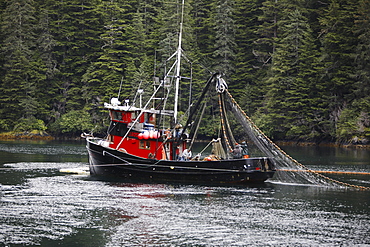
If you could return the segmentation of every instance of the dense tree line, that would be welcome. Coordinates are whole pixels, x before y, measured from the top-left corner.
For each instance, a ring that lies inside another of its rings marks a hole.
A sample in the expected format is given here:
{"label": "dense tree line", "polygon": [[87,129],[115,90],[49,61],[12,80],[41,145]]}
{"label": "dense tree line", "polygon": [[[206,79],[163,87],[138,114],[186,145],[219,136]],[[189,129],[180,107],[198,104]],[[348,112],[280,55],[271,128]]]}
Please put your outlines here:
{"label": "dense tree line", "polygon": [[[183,48],[186,54],[194,62],[184,66],[185,71],[191,68],[195,78],[192,88],[200,87],[211,70],[225,73],[231,92],[266,134],[275,139],[350,141],[360,142],[370,138],[370,20],[370,0],[185,0]],[[176,48],[181,9],[181,0],[62,0],[0,0],[0,91],[0,131],[35,131],[39,133],[47,132],[55,134],[77,134],[83,131],[101,131],[107,116],[102,111],[102,104],[120,92],[120,98],[125,99],[135,94],[138,85],[149,89],[155,71]],[[189,82],[185,81],[182,94],[188,96]]]}

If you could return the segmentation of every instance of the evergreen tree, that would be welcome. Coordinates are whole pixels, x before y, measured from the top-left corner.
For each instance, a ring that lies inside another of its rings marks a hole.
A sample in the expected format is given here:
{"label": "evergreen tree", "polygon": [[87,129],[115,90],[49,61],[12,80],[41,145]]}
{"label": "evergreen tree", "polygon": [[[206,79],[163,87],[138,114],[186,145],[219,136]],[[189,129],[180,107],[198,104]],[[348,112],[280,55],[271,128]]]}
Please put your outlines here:
{"label": "evergreen tree", "polygon": [[340,120],[342,112],[350,103],[354,98],[353,91],[355,83],[355,79],[351,76],[353,69],[355,48],[358,41],[357,36],[353,33],[354,27],[354,17],[355,9],[357,5],[357,1],[345,1],[331,0],[326,11],[324,16],[319,20],[323,29],[323,33],[321,36],[323,62],[325,66],[322,79],[327,85],[329,92],[328,98],[326,99],[329,104],[330,117],[329,119],[332,124],[330,134],[334,137],[338,135],[338,121]]}
{"label": "evergreen tree", "polygon": [[[182,45],[184,52],[182,75],[201,79],[191,82],[182,78],[180,110],[185,112],[189,104],[190,89],[201,90],[208,71],[216,69],[226,73],[230,91],[247,112],[259,121],[262,128],[276,138],[298,138],[313,140],[333,138],[363,142],[369,138],[369,94],[369,0],[327,0],[323,1],[305,0],[231,0],[221,1],[202,0],[198,1],[185,1]],[[137,86],[143,87],[148,96],[153,89],[151,80],[152,74],[163,75],[157,69],[177,49],[179,25],[181,19],[182,1],[95,0],[91,1],[71,0],[56,1],[10,0],[0,2],[0,41],[1,45],[0,70],[0,130],[16,129],[26,131],[32,129],[45,130],[44,121],[48,124],[55,122],[51,127],[57,133],[77,133],[79,128],[87,130],[100,123],[105,116],[99,114],[102,103],[118,93],[121,82],[120,100],[135,97]],[[87,121],[79,121],[79,116],[91,116]],[[317,61],[319,47],[321,47],[321,60]],[[174,61],[167,61],[167,67]],[[216,110],[210,106],[209,110]]]}
{"label": "evergreen tree", "polygon": [[212,20],[212,16],[214,11],[213,6],[214,6],[213,1],[209,0],[201,0],[199,1],[194,1],[191,15],[193,16],[194,22],[194,40],[193,49],[198,49],[197,53],[198,59],[205,67],[210,69],[212,65],[213,61],[212,53],[214,49],[215,38],[213,34],[214,34],[214,26]]}
{"label": "evergreen tree", "polygon": [[215,59],[214,71],[218,71],[224,74],[228,79],[235,71],[235,45],[236,47],[235,38],[235,20],[233,19],[234,5],[234,0],[226,0],[224,1],[217,1],[216,3],[214,19],[215,39],[214,49],[213,56]]}
{"label": "evergreen tree", "polygon": [[159,14],[158,8],[154,2],[149,1],[139,4],[133,16],[128,33],[128,48],[130,51],[131,55],[128,63],[126,76],[127,80],[127,85],[131,85],[131,96],[135,95],[137,92],[139,84],[146,89],[143,95],[149,96],[152,92],[152,87],[146,86],[153,83],[152,78],[154,73],[156,74],[154,66],[156,45],[154,37],[160,35],[154,31],[159,27],[157,15]]}
{"label": "evergreen tree", "polygon": [[260,67],[264,67],[269,65],[272,61],[272,55],[275,50],[275,41],[278,36],[278,27],[277,23],[279,19],[279,13],[281,13],[281,9],[279,9],[279,5],[277,0],[268,0],[263,2],[260,8],[262,12],[258,19],[261,24],[257,31],[259,38],[255,40],[256,46],[254,52],[256,58],[260,63]]}
{"label": "evergreen tree", "polygon": [[260,7],[262,3],[261,0],[245,1],[247,0],[237,0],[235,10],[236,32],[235,40],[236,42],[236,70],[229,87],[232,92],[234,97],[241,103],[248,115],[252,115],[260,105],[262,98],[261,96],[265,93],[263,90],[264,88],[261,84],[261,80],[258,79],[261,71],[258,66],[260,65],[256,60],[254,54],[254,42],[258,39],[257,30],[260,23],[257,17],[261,15]]}
{"label": "evergreen tree", "polygon": [[[35,57],[35,42],[36,18],[34,5],[34,1],[30,0],[13,0],[8,2],[7,6],[3,13],[2,31],[4,38],[1,51],[2,55],[4,68],[2,77],[0,101],[0,113],[1,117],[0,128],[9,130],[15,126],[23,119],[30,120],[36,120],[36,114],[38,113],[39,103],[36,97],[37,89],[37,83],[44,78],[40,74],[40,72]],[[21,130],[27,130],[27,124],[24,124]]]}
{"label": "evergreen tree", "polygon": [[312,32],[307,22],[307,18],[304,17],[299,10],[294,10],[289,15],[287,21],[282,22],[280,30],[281,39],[277,44],[275,53],[273,54],[272,75],[268,80],[269,88],[265,110],[266,115],[262,117],[261,125],[274,137],[281,138],[295,138],[300,137],[306,139],[311,139],[317,136],[318,123],[315,122],[315,115],[320,115],[322,110],[319,106],[320,95],[318,94],[314,68],[315,68],[317,54],[314,53],[314,42],[312,36]]}
{"label": "evergreen tree", "polygon": [[55,79],[60,71],[57,68],[57,61],[53,52],[56,45],[56,41],[53,36],[51,32],[51,18],[48,9],[43,7],[39,5],[37,8],[37,12],[39,13],[39,18],[37,26],[37,31],[38,37],[36,41],[37,47],[37,58],[40,70],[44,79],[39,81],[37,85],[37,89],[36,96],[39,102],[38,118],[45,120],[47,124],[48,123],[54,121],[57,115],[53,106],[56,104],[55,99],[57,99],[59,95],[58,87],[55,83]]}
{"label": "evergreen tree", "polygon": [[97,4],[99,0],[90,1],[86,2],[74,0],[68,0],[64,1],[52,1],[47,7],[52,18],[51,29],[52,34],[57,43],[54,49],[54,53],[57,60],[58,78],[55,78],[56,84],[60,91],[56,104],[56,111],[62,114],[73,109],[82,109],[86,103],[85,94],[81,94],[81,89],[83,86],[81,80],[87,69],[90,65],[99,55],[99,49],[102,45],[99,37],[101,33],[102,21],[101,13],[97,9]]}
{"label": "evergreen tree", "polygon": [[360,0],[355,15],[355,27],[354,34],[358,36],[358,42],[355,49],[354,57],[355,65],[356,65],[355,72],[352,76],[356,81],[354,85],[354,91],[353,89],[354,98],[350,105],[345,109],[341,113],[337,131],[338,137],[347,141],[349,140],[355,143],[365,143],[369,140],[370,136],[370,70],[369,66],[370,60],[370,0]]}
{"label": "evergreen tree", "polygon": [[97,106],[103,102],[109,102],[109,99],[118,94],[120,83],[122,79],[129,54],[129,50],[126,43],[127,38],[126,33],[126,21],[124,17],[126,9],[120,6],[124,5],[122,1],[116,0],[118,1],[103,1],[100,7],[101,15],[103,18],[104,22],[101,27],[105,31],[99,36],[103,43],[99,48],[101,49],[95,54],[99,54],[100,56],[93,60],[88,70],[86,70],[82,80],[84,84],[83,91],[88,102],[93,105]]}

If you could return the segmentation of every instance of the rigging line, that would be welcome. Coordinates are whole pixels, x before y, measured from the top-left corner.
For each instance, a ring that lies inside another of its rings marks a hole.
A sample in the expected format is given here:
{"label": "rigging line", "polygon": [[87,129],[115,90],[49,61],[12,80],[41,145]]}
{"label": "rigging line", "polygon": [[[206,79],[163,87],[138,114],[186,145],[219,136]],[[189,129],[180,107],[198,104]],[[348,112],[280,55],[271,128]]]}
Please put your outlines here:
{"label": "rigging line", "polygon": [[332,182],[338,184],[348,187],[351,187],[363,190],[370,190],[370,187],[362,186],[355,185],[343,182],[333,179],[330,178],[312,170],[300,163],[289,155],[283,150],[279,147],[261,131],[243,110],[228,91],[226,88],[226,90],[227,94],[232,102],[244,116],[245,118],[258,133],[262,136],[274,147],[282,154],[298,166],[306,170],[315,175],[324,179]]}
{"label": "rigging line", "polygon": [[191,64],[190,75],[190,80],[189,95],[189,105],[191,104],[192,100],[192,88],[193,78],[192,80],[193,76],[193,65],[194,64],[190,63]]}
{"label": "rigging line", "polygon": [[122,76],[120,84],[120,88],[118,93],[118,97],[117,98],[119,99],[122,87],[123,79],[125,77]]}
{"label": "rigging line", "polygon": [[192,106],[192,104],[189,104],[188,108],[187,109],[184,114],[180,117],[178,123],[182,123],[181,122],[186,116],[190,111],[190,110]]}
{"label": "rigging line", "polygon": [[[129,111],[133,106],[134,108],[134,104],[137,96],[138,91],[136,89],[136,95],[135,95],[133,100],[133,104],[130,105],[128,109]],[[140,85],[142,84],[142,80],[141,79],[139,86],[138,90],[139,88],[140,90]],[[148,85],[151,83],[149,82],[145,83]],[[146,88],[147,88],[147,86],[143,87]]]}
{"label": "rigging line", "polygon": [[138,90],[141,88],[142,80],[140,80],[139,86],[138,86],[133,100],[133,104],[135,104],[137,97],[139,93]]}
{"label": "rigging line", "polygon": [[164,83],[162,82],[155,91],[152,95],[151,97],[143,108],[143,109],[141,109],[140,113],[136,118],[134,122],[133,122],[131,126],[127,131],[125,135],[121,140],[117,146],[116,149],[118,150],[121,145],[123,141],[128,135],[132,129],[139,120],[141,116],[144,112],[144,109],[146,109],[149,104],[161,87],[161,85]]}
{"label": "rigging line", "polygon": [[226,144],[231,152],[233,150],[229,142],[228,135],[227,137],[225,126],[224,119],[222,115],[223,115],[223,112],[221,104],[222,104],[221,101],[221,94],[219,94],[219,105],[221,122],[221,126],[223,133]]}
{"label": "rigging line", "polygon": [[157,145],[156,143],[157,147],[154,153],[155,153],[155,157],[157,154],[157,153],[161,147],[164,147],[166,153],[166,150],[167,152],[165,145],[168,141],[170,139],[166,138],[159,146],[158,144],[159,140],[157,138]]}
{"label": "rigging line", "polygon": [[222,93],[221,96],[222,101],[221,102],[223,117],[225,121],[226,125],[225,127],[227,131],[228,137],[231,141],[231,147],[235,147],[234,146],[236,142],[235,137],[234,139],[233,133],[231,129],[227,114],[225,103],[225,100],[224,93]]}
{"label": "rigging line", "polygon": [[200,156],[210,145],[211,144],[213,143],[213,140],[207,144],[206,147],[201,150],[196,156],[199,155]]}
{"label": "rigging line", "polygon": [[195,112],[198,110],[199,106],[203,100],[205,96],[206,93],[208,92],[210,84],[214,81],[214,79],[217,74],[213,74],[208,80],[206,83],[205,87],[203,89],[202,93],[195,104],[192,108],[190,112],[190,117],[188,119],[183,129],[184,134],[185,132],[185,131],[191,122],[192,121],[192,117],[191,116],[194,116]]}
{"label": "rigging line", "polygon": [[[196,123],[198,123],[198,121],[200,121],[201,112],[203,111],[199,111],[195,116],[192,116],[192,120],[193,119],[191,123],[189,123],[189,131],[188,131],[190,136],[194,136],[195,131]],[[203,109],[204,105],[203,105],[201,109]],[[202,103],[204,104],[207,102]]]}
{"label": "rigging line", "polygon": [[[163,92],[164,96],[163,103],[163,110],[167,109],[166,108],[167,102],[169,98],[169,96],[171,92],[172,88],[171,90],[171,87],[167,89],[167,91],[166,93],[165,86],[163,86],[163,90],[164,88]],[[165,83],[165,80],[162,81]]]}
{"label": "rigging line", "polygon": [[106,153],[107,154],[111,156],[124,162],[127,164],[133,164],[127,161],[122,158],[112,154],[106,151],[103,151],[102,153],[104,157]]}
{"label": "rigging line", "polygon": [[206,105],[206,101],[203,106],[201,114],[200,113],[199,119],[196,126],[191,142],[188,149],[191,150],[192,147],[197,135],[197,131],[198,132],[202,117],[203,117],[206,107],[207,103]]}
{"label": "rigging line", "polygon": [[[170,67],[168,71],[167,70],[164,78],[164,81],[168,76],[169,78],[169,75],[177,64],[177,61],[179,60],[175,60],[171,67]],[[176,51],[174,55],[178,53]],[[176,77],[174,75],[171,77]],[[172,72],[175,73],[175,72],[176,71]]]}

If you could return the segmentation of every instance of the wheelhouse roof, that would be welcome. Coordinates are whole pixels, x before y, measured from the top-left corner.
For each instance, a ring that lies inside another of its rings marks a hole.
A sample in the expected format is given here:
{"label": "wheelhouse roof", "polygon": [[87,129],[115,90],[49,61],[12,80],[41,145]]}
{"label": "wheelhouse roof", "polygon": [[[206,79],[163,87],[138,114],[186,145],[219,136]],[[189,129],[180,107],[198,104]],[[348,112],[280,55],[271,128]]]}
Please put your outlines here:
{"label": "wheelhouse roof", "polygon": [[164,115],[173,116],[174,112],[173,110],[158,110],[151,108],[153,109],[147,109],[139,108],[134,106],[124,105],[113,105],[108,103],[104,103],[104,107],[107,109],[116,111],[127,112],[132,112],[143,111],[144,113],[159,114]]}

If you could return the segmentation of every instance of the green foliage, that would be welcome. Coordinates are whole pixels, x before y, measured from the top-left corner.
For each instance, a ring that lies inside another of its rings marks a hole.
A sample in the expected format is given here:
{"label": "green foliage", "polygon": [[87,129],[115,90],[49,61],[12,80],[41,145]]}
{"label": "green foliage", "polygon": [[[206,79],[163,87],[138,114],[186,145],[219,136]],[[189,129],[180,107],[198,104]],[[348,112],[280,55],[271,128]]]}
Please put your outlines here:
{"label": "green foliage", "polygon": [[331,121],[333,122],[333,128],[331,132],[335,135],[337,125],[342,112],[354,98],[354,86],[356,82],[355,78],[351,76],[354,70],[354,62],[356,44],[358,43],[358,38],[354,31],[355,25],[354,16],[357,0],[353,1],[331,1],[328,7],[325,11],[323,15],[319,20],[323,30],[320,38],[322,45],[322,62],[324,69],[321,80],[327,85],[328,91],[327,98]]}
{"label": "green foliage", "polygon": [[318,83],[313,68],[317,63],[317,59],[319,54],[315,53],[315,46],[312,37],[312,32],[307,19],[297,8],[288,14],[287,19],[281,21],[280,34],[273,56],[273,62],[271,68],[271,74],[266,81],[269,90],[266,94],[266,104],[263,108],[265,114],[270,115],[267,119],[268,128],[272,135],[281,138],[293,139],[297,138],[310,139],[317,135],[313,133],[319,128],[320,123],[315,122],[314,114],[319,115],[324,114],[324,110],[316,102],[320,102],[321,94],[316,92],[316,95],[312,94]]}
{"label": "green foliage", "polygon": [[[229,81],[229,88],[236,100],[242,104],[249,115],[253,114],[261,105],[262,96],[266,93],[259,79],[265,71],[260,67],[262,67],[256,56],[256,49],[258,46],[256,41],[259,37],[257,33],[259,23],[258,17],[261,13],[260,7],[261,5],[261,0],[248,1],[238,0],[235,4],[235,40],[236,44],[235,49],[235,72],[231,76],[231,81]],[[244,13],[250,13],[247,15]]]}
{"label": "green foliage", "polygon": [[0,130],[3,131],[9,131],[11,127],[10,125],[11,125],[10,121],[5,119],[0,119]]}
{"label": "green foliage", "polygon": [[94,129],[94,125],[90,119],[89,114],[87,111],[83,110],[73,110],[65,114],[60,118],[51,126],[51,130],[56,133],[62,133],[70,135],[79,135],[83,132],[90,132]]}
{"label": "green foliage", "polygon": [[36,28],[35,21],[35,10],[33,0],[24,1],[10,0],[3,13],[1,26],[3,35],[5,36],[1,47],[2,63],[3,69],[1,85],[0,106],[1,119],[9,119],[14,121],[22,117],[30,117],[36,114],[35,109],[38,103],[35,94],[37,90],[37,81],[41,79],[37,73],[37,66],[35,56],[35,32]]}
{"label": "green foliage", "polygon": [[226,80],[235,70],[234,62],[235,60],[235,49],[236,45],[235,40],[235,20],[233,19],[234,9],[234,0],[228,0],[224,1],[216,1],[216,13],[214,18],[215,41],[213,55],[215,64],[212,70],[220,72],[226,75]]}
{"label": "green foliage", "polygon": [[355,112],[351,109],[347,108],[341,112],[340,120],[338,121],[338,125],[336,130],[339,140],[346,142],[350,141],[353,142],[360,143],[364,140],[368,141],[370,137],[370,117],[368,112]]}
{"label": "green foliage", "polygon": [[[183,31],[183,48],[186,55],[193,63],[185,63],[182,69],[188,77],[192,71],[195,81],[182,80],[180,111],[187,112],[190,86],[199,92],[210,71],[218,70],[226,73],[230,91],[245,110],[269,136],[277,139],[334,140],[369,139],[370,83],[370,0],[333,0],[323,1],[301,0],[252,0],[202,1],[185,0]],[[133,98],[139,85],[149,94],[154,68],[165,61],[177,48],[178,29],[181,18],[181,1],[96,0],[89,1],[67,0],[11,0],[0,3],[0,130],[7,131],[15,129],[29,131],[33,128],[42,132],[46,126],[56,134],[77,134],[102,126],[106,117],[101,111],[102,103],[117,95],[121,84],[120,99]],[[217,130],[211,127],[217,106],[209,106],[205,124],[201,127],[207,135],[217,135]],[[163,72],[154,72],[158,77]],[[192,99],[198,94],[193,91]]]}
{"label": "green foliage", "polygon": [[22,118],[24,119],[20,119],[14,127],[13,130],[13,132],[18,133],[24,133],[31,132],[37,134],[35,133],[42,135],[46,134],[47,127],[45,125],[44,121],[39,119],[33,118]]}

